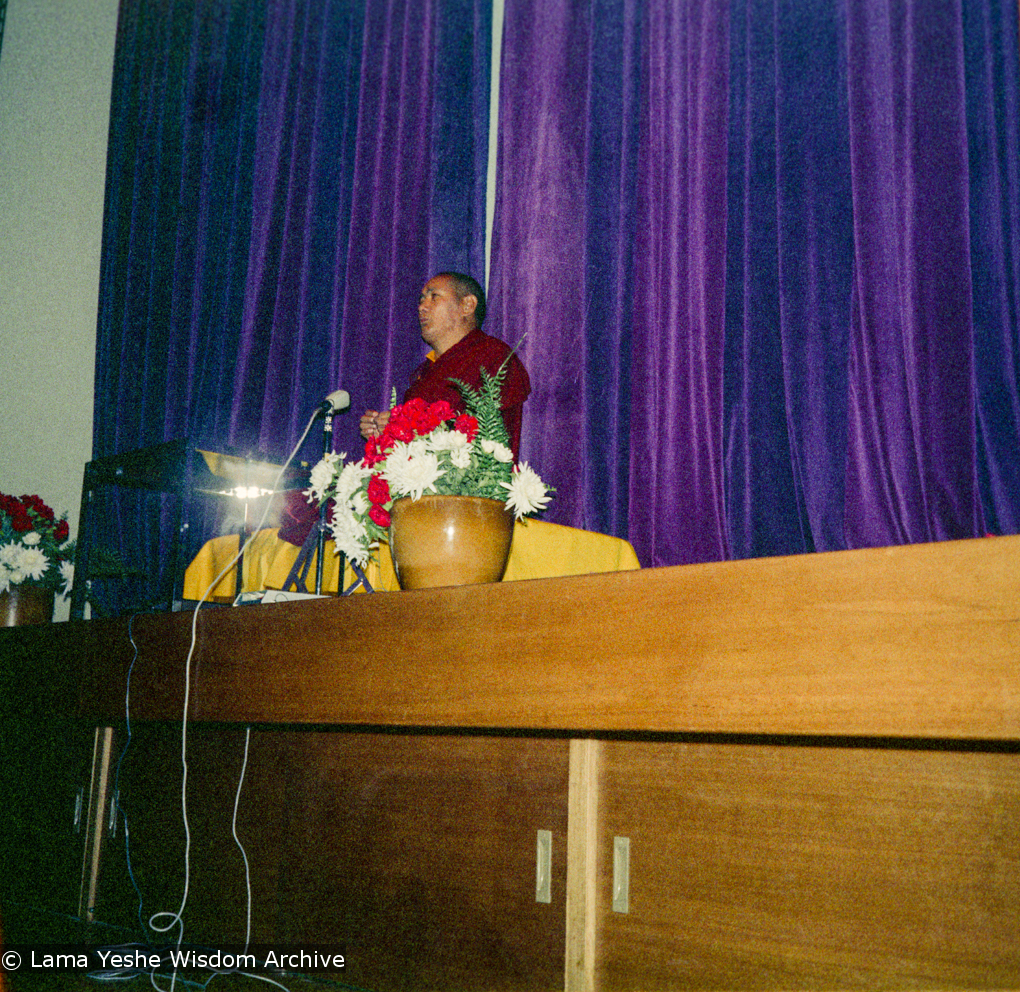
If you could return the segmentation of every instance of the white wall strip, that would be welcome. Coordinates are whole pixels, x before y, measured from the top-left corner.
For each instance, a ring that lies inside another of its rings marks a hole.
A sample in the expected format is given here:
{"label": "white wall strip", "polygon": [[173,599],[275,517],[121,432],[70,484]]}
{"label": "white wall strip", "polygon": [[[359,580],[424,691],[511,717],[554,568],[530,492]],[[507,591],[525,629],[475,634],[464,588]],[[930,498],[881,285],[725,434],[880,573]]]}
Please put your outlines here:
{"label": "white wall strip", "polygon": [[486,188],[486,219],[484,287],[488,295],[492,237],[495,205],[499,112],[501,49],[504,12],[504,0],[493,0],[492,25],[492,42],[489,131]]}

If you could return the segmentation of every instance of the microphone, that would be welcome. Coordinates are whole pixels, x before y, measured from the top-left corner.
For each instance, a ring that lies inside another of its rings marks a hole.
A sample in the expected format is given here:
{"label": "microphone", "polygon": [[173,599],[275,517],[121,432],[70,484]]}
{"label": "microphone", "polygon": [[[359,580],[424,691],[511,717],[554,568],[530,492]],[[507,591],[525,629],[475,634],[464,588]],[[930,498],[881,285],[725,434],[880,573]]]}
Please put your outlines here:
{"label": "microphone", "polygon": [[350,407],[350,397],[348,392],[342,389],[338,389],[330,393],[319,405],[318,409],[324,414],[331,414],[343,411]]}

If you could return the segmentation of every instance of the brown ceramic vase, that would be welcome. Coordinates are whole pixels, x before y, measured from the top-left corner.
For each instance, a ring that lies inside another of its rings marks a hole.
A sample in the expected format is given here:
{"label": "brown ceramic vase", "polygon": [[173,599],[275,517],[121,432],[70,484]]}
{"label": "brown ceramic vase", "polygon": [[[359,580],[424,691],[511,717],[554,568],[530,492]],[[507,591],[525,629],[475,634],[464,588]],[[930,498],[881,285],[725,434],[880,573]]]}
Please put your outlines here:
{"label": "brown ceramic vase", "polygon": [[406,497],[395,501],[391,511],[390,550],[398,581],[402,589],[413,589],[474,584],[500,581],[505,571],[513,535],[514,517],[502,502],[481,497],[430,495],[415,501]]}
{"label": "brown ceramic vase", "polygon": [[53,618],[55,595],[53,590],[24,586],[15,586],[0,594],[0,626],[8,627],[49,623]]}

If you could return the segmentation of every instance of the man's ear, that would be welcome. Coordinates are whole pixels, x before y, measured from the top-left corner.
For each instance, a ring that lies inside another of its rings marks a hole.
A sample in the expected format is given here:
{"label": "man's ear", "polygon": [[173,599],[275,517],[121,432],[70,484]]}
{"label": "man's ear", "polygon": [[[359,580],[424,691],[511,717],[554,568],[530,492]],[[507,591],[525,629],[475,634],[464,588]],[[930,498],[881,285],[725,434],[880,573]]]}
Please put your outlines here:
{"label": "man's ear", "polygon": [[460,299],[463,315],[468,316],[473,315],[476,311],[478,303],[478,298],[473,294],[466,294]]}

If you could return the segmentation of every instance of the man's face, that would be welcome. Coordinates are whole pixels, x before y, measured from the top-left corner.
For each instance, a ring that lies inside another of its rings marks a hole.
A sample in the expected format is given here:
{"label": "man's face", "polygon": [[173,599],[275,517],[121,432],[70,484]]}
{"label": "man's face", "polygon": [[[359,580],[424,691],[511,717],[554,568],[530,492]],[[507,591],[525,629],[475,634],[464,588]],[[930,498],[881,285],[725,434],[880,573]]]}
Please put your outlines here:
{"label": "man's face", "polygon": [[458,298],[455,287],[449,277],[437,276],[428,281],[421,291],[418,309],[421,334],[424,341],[433,347],[441,347],[447,339],[462,333],[470,316],[470,300]]}

